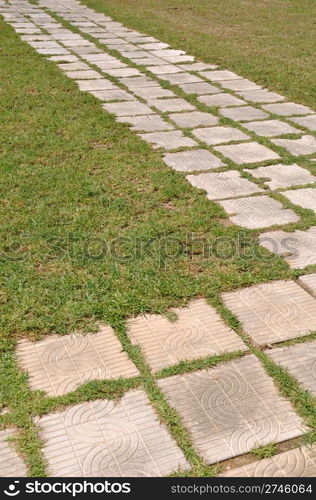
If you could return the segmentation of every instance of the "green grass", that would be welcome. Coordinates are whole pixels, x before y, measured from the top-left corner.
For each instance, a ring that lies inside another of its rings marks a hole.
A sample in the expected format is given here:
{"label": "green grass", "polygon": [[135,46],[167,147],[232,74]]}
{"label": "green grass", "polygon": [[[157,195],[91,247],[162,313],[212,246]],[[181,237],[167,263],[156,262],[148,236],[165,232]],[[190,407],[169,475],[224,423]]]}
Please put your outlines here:
{"label": "green grass", "polygon": [[[205,297],[217,308],[229,325],[239,332],[250,350],[260,358],[268,373],[273,376],[282,394],[289,399],[311,428],[316,428],[315,402],[285,371],[275,366],[266,353],[253,347],[233,315],[222,306],[220,292],[271,280],[296,278],[304,271],[291,271],[282,258],[274,256],[258,247],[258,231],[249,231],[225,224],[226,215],[219,206],[207,200],[204,193],[191,187],[181,173],[170,171],[162,161],[160,152],[155,152],[124,125],[116,123],[113,117],[102,112],[99,100],[78,90],[75,83],[65,77],[55,65],[38,55],[18,38],[10,27],[1,21],[0,101],[1,200],[0,257],[1,264],[0,321],[0,407],[8,408],[10,412],[0,415],[0,427],[15,426],[18,430],[16,441],[18,449],[24,456],[32,476],[45,475],[45,463],[34,417],[64,408],[70,405],[99,398],[118,399],[128,390],[143,386],[159,416],[184,452],[192,467],[190,472],[180,475],[209,476],[217,473],[217,467],[206,465],[196,451],[176,412],[168,405],[156,382],[157,378],[208,368],[242,355],[235,353],[180,364],[153,376],[139,349],[131,344],[126,331],[125,319],[143,312],[169,314],[169,308],[186,304],[193,297]],[[278,29],[269,29],[268,46],[275,49],[289,19],[283,14],[269,13],[268,7],[274,4],[280,9],[281,2],[251,2],[253,8],[246,17],[248,1],[234,3],[234,16],[225,0],[221,3],[184,1],[171,3],[145,1],[117,1],[86,0],[86,4],[106,13],[130,26],[156,36],[207,61],[216,62],[277,90],[299,102],[309,105],[316,87],[311,67],[295,58],[299,44],[288,45],[285,58],[283,43],[269,54],[259,35],[275,23],[280,23]],[[124,348],[140,371],[140,377],[126,380],[90,382],[64,397],[48,398],[38,391],[30,391],[26,376],[17,368],[14,353],[16,340],[23,336],[36,340],[47,334],[96,330],[98,322],[108,323],[114,328]],[[306,228],[316,224],[315,214],[295,208],[302,218],[298,224],[289,225],[285,229]],[[297,31],[301,30],[300,51],[309,56],[308,29],[302,30],[302,23],[297,20]],[[256,27],[251,21],[266,6],[263,23]],[[311,2],[286,2],[294,12]],[[216,242],[222,239],[227,243],[222,253],[214,251]],[[301,163],[316,173],[316,167],[303,157]],[[312,431],[308,435],[309,443],[316,439]],[[303,8],[296,19],[304,18]],[[276,62],[284,56],[283,66]],[[289,67],[295,76],[289,79]]]}

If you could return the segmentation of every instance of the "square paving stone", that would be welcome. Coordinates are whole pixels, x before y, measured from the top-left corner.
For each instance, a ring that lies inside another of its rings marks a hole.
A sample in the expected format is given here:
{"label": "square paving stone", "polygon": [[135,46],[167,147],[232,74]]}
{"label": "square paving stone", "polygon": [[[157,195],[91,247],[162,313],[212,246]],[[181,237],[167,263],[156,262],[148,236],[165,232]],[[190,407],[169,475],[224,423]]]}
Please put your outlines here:
{"label": "square paving stone", "polygon": [[188,64],[182,64],[181,66],[184,70],[191,71],[199,71],[216,69],[218,67],[215,65],[199,62],[194,62],[196,63]]}
{"label": "square paving stone", "polygon": [[138,371],[125,352],[122,351],[122,346],[111,328],[105,326],[97,334],[81,335],[53,336],[35,343],[24,339],[18,343],[16,354],[20,365],[28,374],[30,386],[34,390],[42,390],[52,396],[59,396],[74,390],[80,385],[91,380],[115,379],[121,377],[131,377],[139,375]]}
{"label": "square paving stone", "polygon": [[108,69],[124,68],[128,66],[127,65],[119,61],[95,61],[93,64],[102,70],[102,71],[107,72]]}
{"label": "square paving stone", "polygon": [[204,299],[191,302],[187,308],[172,310],[177,316],[177,321],[171,322],[165,317],[158,315],[152,315],[140,316],[128,321],[128,333],[133,344],[140,345],[151,368],[155,371],[171,366],[180,362],[219,354],[247,349],[237,334],[227,326],[213,307],[209,306]]}
{"label": "square paving stone", "polygon": [[192,147],[198,144],[190,138],[183,135],[181,131],[174,130],[176,131],[156,132],[143,134],[139,134],[142,139],[152,144],[154,149],[163,148],[169,150],[176,149],[182,147]]}
{"label": "square paving stone", "polygon": [[285,103],[271,104],[261,106],[263,107],[263,108],[272,113],[283,116],[301,115],[305,115],[313,113],[313,111],[309,108],[305,106],[294,103],[288,102]]}
{"label": "square paving stone", "polygon": [[291,202],[304,208],[312,210],[316,213],[316,188],[304,188],[302,189],[283,191],[282,195],[286,196]]}
{"label": "square paving stone", "polygon": [[192,133],[199,139],[209,145],[213,145],[230,142],[231,141],[238,141],[249,140],[250,138],[248,135],[235,128],[227,126],[217,126],[219,127],[198,128],[193,130]]}
{"label": "square paving stone", "polygon": [[316,140],[313,136],[305,135],[298,139],[273,139],[272,141],[275,145],[280,146],[288,150],[291,154],[295,156],[308,155],[312,154],[316,152]]}
{"label": "square paving stone", "polygon": [[190,73],[174,73],[176,74],[167,75],[163,75],[162,79],[168,81],[172,84],[179,85],[177,84],[198,83],[203,83],[203,80],[194,75]]}
{"label": "square paving stone", "polygon": [[192,128],[200,126],[214,125],[218,123],[218,118],[212,114],[199,111],[195,111],[187,113],[173,113],[169,115],[169,118],[175,122],[179,127],[186,128]]}
{"label": "square paving stone", "polygon": [[83,71],[70,71],[65,74],[70,78],[78,80],[83,79],[101,79],[103,78],[101,74],[93,70],[89,70],[85,71],[81,70]]}
{"label": "square paving stone", "polygon": [[279,342],[306,335],[315,330],[316,330],[316,300],[308,293],[293,281],[275,281],[270,283],[266,283],[222,294],[222,297],[225,305],[231,312],[237,316],[247,334],[250,336],[257,345],[264,345]]}
{"label": "square paving stone", "polygon": [[155,87],[157,86],[157,82],[145,76],[140,76],[138,77],[119,78],[121,83],[129,88],[146,87]]}
{"label": "square paving stone", "polygon": [[88,54],[84,54],[83,58],[86,60],[87,60],[92,63],[110,61],[117,61],[117,59],[110,55],[106,53],[94,53],[90,54],[86,53]]}
{"label": "square paving stone", "polygon": [[189,175],[185,178],[194,186],[200,189],[204,189],[207,193],[207,198],[210,200],[218,200],[227,198],[231,198],[248,195],[260,192],[264,191],[263,190],[247,179],[240,176],[240,172],[231,170],[232,171],[228,171],[217,173],[206,173],[194,175]]}
{"label": "square paving stone", "polygon": [[128,93],[129,92],[124,91],[117,87],[116,89],[106,90],[90,91],[90,93],[99,99],[105,102],[110,101],[126,101],[130,100],[131,101],[135,100],[135,97]]}
{"label": "square paving stone", "polygon": [[167,112],[186,111],[195,110],[195,107],[183,99],[179,98],[174,98],[176,99],[153,99],[148,101],[148,105],[152,107],[154,107],[158,109],[162,112]]}
{"label": "square paving stone", "polygon": [[248,121],[260,119],[268,118],[268,114],[256,108],[249,106],[242,106],[244,107],[230,108],[224,108],[219,111],[222,115],[233,120],[238,121]]}
{"label": "square paving stone", "polygon": [[90,47],[78,47],[72,48],[72,51],[79,55],[82,55],[94,53],[103,53],[102,50],[95,46],[94,47],[88,46]]}
{"label": "square paving stone", "polygon": [[120,117],[116,120],[124,123],[128,123],[132,125],[132,129],[135,130],[147,132],[151,132],[167,130],[171,130],[173,129],[172,125],[165,121],[158,115],[153,115],[148,116],[144,115],[137,116],[131,117]]}
{"label": "square paving stone", "polygon": [[200,371],[193,373],[165,378],[158,381],[159,386],[165,394],[169,403],[177,410],[184,425],[188,430],[194,445],[207,463],[213,463],[240,455],[247,452],[253,448],[272,442],[279,442],[302,435],[304,431],[304,426],[300,417],[296,415],[290,403],[279,395],[272,379],[267,375],[259,361],[254,355],[250,355],[236,361],[223,364],[212,369]]}
{"label": "square paving stone", "polygon": [[7,440],[15,435],[12,430],[2,430],[0,433],[0,476],[3,477],[25,477],[27,474],[27,468],[22,459],[18,454],[14,448],[12,443]]}
{"label": "square paving stone", "polygon": [[[136,60],[137,59],[148,57],[148,52],[146,51],[140,50],[136,50],[134,51],[130,51],[122,52],[121,55],[128,58],[128,59],[133,58]],[[164,63],[165,65],[165,62]]]}
{"label": "square paving stone", "polygon": [[124,77],[135,76],[140,75],[140,73],[137,69],[133,68],[121,68],[117,69],[108,69],[103,71],[114,77]]}
{"label": "square paving stone", "polygon": [[221,90],[214,86],[206,82],[202,82],[204,83],[194,83],[180,84],[179,87],[185,92],[189,94],[205,95],[206,94],[217,94],[221,92]]}
{"label": "square paving stone", "polygon": [[221,201],[220,204],[230,216],[229,218],[234,224],[251,229],[263,228],[275,225],[281,225],[298,221],[299,217],[290,209],[285,209],[280,202],[273,199],[268,196],[256,196],[258,197],[239,198],[241,199],[233,200]]}
{"label": "square paving stone", "polygon": [[188,172],[198,171],[203,170],[207,170],[217,168],[224,166],[224,163],[218,158],[206,150],[200,149],[195,149],[195,150],[172,153],[165,154],[163,158],[164,162],[170,167],[177,171]]}
{"label": "square paving stone", "polygon": [[286,98],[276,93],[263,89],[259,90],[251,90],[239,91],[236,93],[245,99],[253,102],[262,103],[271,103],[275,102],[282,101]]}
{"label": "square paving stone", "polygon": [[63,43],[66,47],[71,47],[69,48],[76,47],[82,47],[80,46],[92,47],[93,45],[92,43],[82,38],[80,39],[75,38],[77,39],[71,39],[63,40],[62,44]]}
{"label": "square paving stone", "polygon": [[116,88],[115,87],[115,86],[111,81],[101,78],[103,79],[93,80],[77,80],[76,82],[81,90],[84,91],[108,90]]}
{"label": "square paving stone", "polygon": [[206,106],[215,107],[238,106],[243,106],[246,104],[245,101],[226,93],[218,93],[220,94],[212,95],[207,95],[198,97],[198,100],[202,103],[208,105]]}
{"label": "square paving stone", "polygon": [[150,68],[147,69],[151,70],[149,71],[157,75],[163,75],[168,74],[177,73],[182,71],[180,67],[170,64],[166,65],[151,66]]}
{"label": "square paving stone", "polygon": [[269,458],[260,460],[238,468],[234,468],[229,471],[218,475],[222,477],[267,477],[271,478],[276,477],[282,477],[286,478],[293,477],[316,477],[316,445],[293,449]]}
{"label": "square paving stone", "polygon": [[316,246],[316,226],[314,226],[305,231],[297,230],[293,232],[277,231],[273,231],[262,234],[259,237],[260,245],[267,249],[271,252],[283,256],[288,265],[292,268],[297,269],[302,269],[310,265],[316,264],[316,254],[315,250]]}
{"label": "square paving stone", "polygon": [[50,49],[51,48],[43,49],[36,49],[36,50],[39,54],[46,55],[69,55],[70,53],[67,49],[60,47],[62,48]]}
{"label": "square paving stone", "polygon": [[219,84],[223,87],[232,90],[236,91],[255,90],[260,90],[263,88],[262,87],[247,79],[238,79],[234,80],[230,80],[218,81]]}
{"label": "square paving stone", "polygon": [[243,124],[243,126],[256,134],[260,136],[267,137],[279,136],[282,135],[296,133],[300,133],[300,130],[291,126],[287,123],[279,120],[264,120],[262,121],[255,121]]}
{"label": "square paving stone", "polygon": [[241,77],[230,71],[224,70],[215,70],[213,71],[203,71],[203,76],[208,79],[215,82],[219,82],[222,80],[235,80],[236,78],[238,81]]}
{"label": "square paving stone", "polygon": [[276,363],[287,369],[290,374],[296,379],[304,389],[308,391],[314,396],[316,396],[316,342],[311,342],[307,343],[303,343],[287,347],[283,347],[270,350],[268,354],[273,360]]}
{"label": "square paving stone", "polygon": [[184,55],[180,55],[176,56],[165,56],[164,59],[167,62],[177,64],[177,63],[181,64],[187,62],[194,62],[195,59],[194,56]]}
{"label": "square paving stone", "polygon": [[295,164],[287,165],[279,164],[275,165],[259,167],[255,169],[245,169],[246,172],[257,178],[269,178],[272,180],[264,182],[271,190],[288,187],[309,184],[316,182],[316,177],[312,175],[309,171]]}
{"label": "square paving stone", "polygon": [[138,43],[139,46],[144,50],[157,50],[166,49],[170,46],[168,44],[164,43],[157,41],[159,42],[145,43]]}
{"label": "square paving stone", "polygon": [[151,57],[145,57],[140,59],[138,58],[134,58],[130,57],[130,60],[134,62],[139,65],[148,66],[165,65],[166,63],[167,62],[163,60],[153,56]]}
{"label": "square paving stone", "polygon": [[64,63],[69,62],[74,62],[78,61],[78,58],[76,56],[70,55],[60,55],[58,56],[52,56],[48,58],[51,61]]}
{"label": "square paving stone", "polygon": [[[315,273],[307,275],[303,276],[302,276],[298,279],[299,284],[309,291],[313,296],[316,296],[316,273]],[[316,227],[314,227],[309,229],[309,232],[312,228],[314,231],[315,236],[316,234]],[[316,385],[315,388],[316,390]]]}
{"label": "square paving stone", "polygon": [[55,477],[142,477],[165,476],[177,471],[189,469],[189,465],[186,461],[183,454],[169,434],[165,426],[160,423],[144,392],[140,390],[133,390],[125,394],[119,402],[104,400],[98,400],[80,404],[62,411],[44,416],[36,420],[41,429],[40,436],[44,443],[43,453],[48,465],[48,475]]}
{"label": "square paving stone", "polygon": [[165,89],[161,87],[138,87],[133,90],[134,93],[144,99],[152,99],[168,97],[176,97],[176,95],[171,91],[167,89]]}
{"label": "square paving stone", "polygon": [[124,102],[120,103],[116,103],[104,104],[103,107],[105,110],[118,116],[130,116],[143,115],[154,114],[154,111],[144,104],[139,102]]}
{"label": "square paving stone", "polygon": [[316,131],[316,114],[312,115],[303,117],[295,117],[291,118],[291,120],[300,125],[312,131]]}
{"label": "square paving stone", "polygon": [[275,159],[279,159],[280,157],[278,154],[264,146],[254,142],[249,143],[245,143],[233,145],[220,146],[216,146],[214,149],[230,159],[232,161],[239,164],[255,163]]}
{"label": "square paving stone", "polygon": [[58,64],[58,66],[59,68],[65,71],[73,71],[86,70],[90,70],[90,67],[86,64],[80,61],[71,63],[66,63]]}

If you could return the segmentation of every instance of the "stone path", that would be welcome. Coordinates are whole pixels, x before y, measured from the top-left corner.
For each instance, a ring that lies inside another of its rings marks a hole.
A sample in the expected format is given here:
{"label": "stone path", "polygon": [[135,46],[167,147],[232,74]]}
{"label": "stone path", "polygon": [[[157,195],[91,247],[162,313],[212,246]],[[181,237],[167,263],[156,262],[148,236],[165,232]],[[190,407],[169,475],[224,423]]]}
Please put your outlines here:
{"label": "stone path", "polygon": [[[250,229],[273,228],[258,236],[261,246],[283,257],[291,268],[302,268],[315,263],[316,226],[288,233],[282,226],[301,221],[299,207],[316,212],[316,178],[305,166],[316,159],[316,113],[305,106],[294,103],[230,71],[198,61],[183,51],[174,49],[154,38],[130,29],[86,7],[76,0],[41,0],[36,4],[21,0],[0,1],[0,14],[33,49],[54,63],[84,91],[101,100],[100,110],[114,114],[117,121],[128,125],[143,140],[162,152],[166,166],[185,175],[192,186],[205,191],[207,198],[219,204],[227,213],[232,223]],[[304,434],[310,430],[288,400],[284,399],[258,359],[249,349],[260,346],[274,363],[285,368],[304,390],[315,396],[315,342],[299,343],[289,346],[275,345],[291,339],[300,339],[316,330],[316,275],[308,274],[295,281],[279,281],[224,293],[221,301],[240,322],[244,336],[240,336],[226,325],[220,314],[203,299],[194,300],[185,308],[173,310],[177,319],[173,322],[159,315],[138,316],[127,321],[127,338],[138,346],[163,395],[179,416],[181,424],[188,432],[194,448],[207,465],[240,455],[260,445],[287,440]],[[117,402],[101,399],[82,403],[36,419],[50,476],[160,476],[191,469],[182,449],[155,411],[142,387],[130,390]],[[86,335],[53,336],[39,342],[19,341],[16,352],[19,365],[28,374],[31,390],[43,390],[43,396],[65,396],[91,380],[127,380],[142,376],[111,328],[104,324],[96,334]],[[315,448],[302,447],[222,474],[240,476],[307,476],[316,474]],[[8,429],[0,432],[0,472],[1,476],[26,475],[26,466],[9,441],[15,431]],[[216,356],[221,363],[213,369],[192,369],[190,364]],[[179,375],[169,375],[179,364],[184,371]],[[223,355],[240,358],[225,362]]]}

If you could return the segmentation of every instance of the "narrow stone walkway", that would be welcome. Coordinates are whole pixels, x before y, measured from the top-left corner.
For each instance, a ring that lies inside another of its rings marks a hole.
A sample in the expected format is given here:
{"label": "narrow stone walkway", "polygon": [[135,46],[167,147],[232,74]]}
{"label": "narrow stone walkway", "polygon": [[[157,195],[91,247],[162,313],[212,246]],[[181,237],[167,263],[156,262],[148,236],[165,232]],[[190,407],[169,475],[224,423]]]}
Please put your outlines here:
{"label": "narrow stone walkway", "polygon": [[[118,122],[125,123],[143,140],[162,152],[165,165],[183,174],[192,186],[204,190],[208,199],[221,205],[233,223],[244,228],[270,230],[259,235],[260,244],[269,251],[283,256],[290,267],[301,269],[315,262],[316,225],[304,230],[285,231],[284,226],[301,222],[299,207],[316,212],[316,178],[304,165],[316,160],[316,113],[305,106],[289,102],[282,96],[232,72],[201,61],[154,38],[130,29],[86,7],[76,0],[41,0],[36,4],[22,0],[0,1],[0,14],[33,49],[54,63],[84,91],[99,99],[103,110],[115,115]],[[185,308],[172,311],[178,318],[173,322],[156,314],[132,318],[127,323],[127,338],[138,346],[162,393],[189,435],[194,448],[207,466],[236,457],[262,445],[281,442],[304,435],[310,430],[289,401],[280,394],[273,380],[250,349],[259,346],[272,362],[286,370],[304,390],[315,397],[315,341],[279,346],[287,340],[299,340],[316,330],[316,275],[307,275],[296,281],[278,281],[222,294],[223,305],[241,322],[242,336],[228,327],[217,311],[202,299],[193,301]],[[143,388],[128,390],[118,402],[103,400],[85,402],[36,418],[49,474],[61,476],[162,476],[190,470],[192,466],[165,423],[160,422]],[[104,324],[98,333],[87,335],[54,336],[36,343],[24,340],[17,345],[17,361],[28,375],[31,390],[43,390],[45,396],[63,397],[90,380],[136,379],[141,373],[125,352],[114,331]],[[302,447],[221,474],[241,476],[307,476],[316,474],[315,448]],[[26,467],[8,440],[14,430],[0,432],[0,445],[11,464],[9,471],[6,460],[0,462],[0,475],[26,475]],[[192,370],[190,363],[213,357],[220,363],[215,368]],[[183,371],[179,375],[171,372],[180,367]]]}

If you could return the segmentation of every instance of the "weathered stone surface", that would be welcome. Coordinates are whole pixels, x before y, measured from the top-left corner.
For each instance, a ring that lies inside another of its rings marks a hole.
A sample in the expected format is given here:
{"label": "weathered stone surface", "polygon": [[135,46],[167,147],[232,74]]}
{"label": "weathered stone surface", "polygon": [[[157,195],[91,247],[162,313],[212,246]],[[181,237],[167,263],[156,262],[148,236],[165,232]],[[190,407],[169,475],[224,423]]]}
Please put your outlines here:
{"label": "weathered stone surface", "polygon": [[282,477],[286,478],[291,477],[315,477],[316,473],[316,445],[293,449],[269,458],[254,462],[239,468],[235,468],[219,475],[222,477],[267,477],[271,478],[276,477]]}
{"label": "weathered stone surface", "polygon": [[165,121],[158,115],[153,114],[148,116],[144,115],[125,117],[118,117],[117,121],[125,123],[129,123],[132,127],[133,130],[148,132],[162,131],[167,130],[171,130],[173,129],[172,125]]}
{"label": "weathered stone surface", "polygon": [[[301,276],[298,280],[299,284],[309,291],[313,296],[316,296],[316,272],[312,274]],[[309,229],[314,229],[315,234],[316,236],[316,227],[312,228]]]}
{"label": "weathered stone surface", "polygon": [[266,103],[282,101],[286,98],[276,93],[263,89],[259,90],[250,90],[240,91],[236,93],[245,99],[253,102],[262,103]]}
{"label": "weathered stone surface", "polygon": [[171,91],[167,89],[165,89],[161,87],[137,87],[133,89],[133,91],[136,95],[144,99],[155,99],[165,97],[176,97],[176,95]]}
{"label": "weathered stone surface", "polygon": [[105,110],[118,116],[132,116],[143,115],[154,114],[154,111],[144,104],[139,102],[124,102],[120,103],[115,103],[105,104],[102,106]]}
{"label": "weathered stone surface", "polygon": [[96,80],[77,80],[76,82],[81,90],[84,91],[89,91],[108,90],[113,89],[116,87],[113,83],[108,80],[104,79],[100,79]]}
{"label": "weathered stone surface", "polygon": [[163,159],[166,164],[170,167],[177,171],[190,172],[202,170],[207,170],[224,166],[224,163],[218,158],[210,153],[209,151],[201,149],[196,149],[194,150],[177,152],[175,153],[169,153],[165,155]]}
{"label": "weathered stone surface", "polygon": [[131,61],[135,62],[137,64],[145,66],[150,66],[165,65],[166,63],[166,61],[162,59],[160,59],[156,57],[150,56],[152,57],[146,57],[139,59],[140,58],[135,58],[129,57]]}
{"label": "weathered stone surface", "polygon": [[155,87],[157,86],[157,82],[145,76],[141,76],[137,77],[120,78],[120,82],[126,86],[131,89],[141,87]]}
{"label": "weathered stone surface", "polygon": [[224,108],[219,111],[222,115],[233,120],[238,121],[248,121],[267,118],[268,114],[256,108],[249,106],[241,106],[243,107],[231,108]]}
{"label": "weathered stone surface", "polygon": [[312,131],[316,131],[316,114],[312,115],[303,117],[295,117],[291,118],[291,120],[300,125]]}
{"label": "weathered stone surface", "polygon": [[3,477],[25,477],[27,474],[27,469],[22,459],[15,450],[13,444],[8,442],[8,439],[13,437],[14,434],[12,430],[2,430],[0,433],[0,476]]}
{"label": "weathered stone surface", "polygon": [[245,101],[226,93],[219,93],[221,94],[211,95],[207,95],[198,97],[198,100],[204,104],[211,107],[215,107],[238,106],[243,106],[246,104]]}
{"label": "weathered stone surface", "polygon": [[295,156],[308,155],[312,154],[316,152],[316,140],[313,136],[305,135],[298,139],[272,139],[271,141],[278,146],[284,147],[286,149],[293,155]]}
{"label": "weathered stone surface", "polygon": [[298,221],[299,217],[290,209],[285,209],[280,202],[273,199],[268,196],[255,196],[257,197],[239,198],[241,199],[221,201],[220,204],[230,216],[229,218],[234,224],[251,229],[263,228],[275,225],[281,225]]}
{"label": "weathered stone surface", "polygon": [[253,169],[245,169],[246,172],[259,179],[262,178],[267,178],[272,179],[269,181],[265,181],[265,183],[271,190],[313,183],[316,182],[316,177],[312,175],[309,171],[295,164],[287,165],[278,164],[276,165],[264,166]]}
{"label": "weathered stone surface", "polygon": [[179,67],[171,64],[165,64],[167,65],[163,65],[153,66],[148,69],[153,73],[157,75],[162,75],[176,73],[180,72],[183,70]]}
{"label": "weathered stone surface", "polygon": [[103,76],[99,73],[97,71],[91,70],[85,70],[87,71],[82,70],[79,71],[70,71],[66,73],[68,77],[76,80],[91,79],[103,79]]}
{"label": "weathered stone surface", "polygon": [[232,171],[228,171],[217,173],[206,173],[194,175],[189,175],[186,177],[193,186],[200,189],[204,189],[207,193],[207,198],[211,200],[217,200],[242,196],[243,196],[264,191],[255,184],[240,176],[240,172],[230,170]]}
{"label": "weathered stone surface", "polygon": [[187,113],[173,113],[169,115],[169,118],[175,122],[179,127],[186,128],[192,128],[200,126],[214,125],[218,122],[218,118],[212,114],[199,111],[195,111]]}
{"label": "weathered stone surface", "polygon": [[169,99],[153,99],[148,101],[148,105],[152,107],[154,107],[158,109],[162,112],[167,112],[188,111],[195,110],[195,107],[183,99],[179,98],[171,99],[167,98]]}
{"label": "weathered stone surface", "polygon": [[202,82],[204,83],[194,83],[180,84],[179,87],[185,92],[189,94],[205,95],[206,94],[217,94],[221,92],[221,90],[214,86],[206,82]]}
{"label": "weathered stone surface", "polygon": [[279,120],[264,120],[260,121],[257,121],[246,123],[243,126],[248,129],[260,136],[267,137],[279,136],[282,135],[296,133],[300,133],[299,129],[295,128],[291,126],[287,123]]}
{"label": "weathered stone surface", "polygon": [[190,73],[185,73],[180,73],[170,74],[163,75],[162,79],[168,81],[172,84],[178,85],[178,84],[199,83],[206,83],[203,80],[196,76]]}
{"label": "weathered stone surface", "polygon": [[294,103],[288,102],[285,103],[271,104],[261,106],[263,107],[263,108],[272,113],[277,114],[283,116],[301,115],[305,115],[313,113],[313,111],[309,108],[305,106]]}
{"label": "weathered stone surface", "polygon": [[56,477],[139,477],[165,476],[180,469],[184,470],[189,468],[182,451],[178,447],[165,428],[158,420],[144,392],[140,390],[134,390],[125,394],[119,403],[106,400],[98,400],[77,405],[60,412],[47,415],[37,420],[41,430],[40,435],[45,444],[43,450],[45,458],[48,463],[48,475]]}
{"label": "weathered stone surface", "polygon": [[302,189],[284,191],[282,194],[288,198],[291,202],[304,208],[312,210],[316,213],[316,188],[304,188]]}
{"label": "weathered stone surface", "polygon": [[315,250],[316,246],[316,226],[314,226],[305,231],[297,230],[293,232],[277,231],[273,231],[265,233],[259,236],[260,245],[267,249],[273,253],[284,256],[285,260],[291,268],[302,269],[309,265],[316,264],[316,254]]}
{"label": "weathered stone surface", "polygon": [[242,454],[257,446],[272,442],[280,442],[301,435],[304,431],[303,421],[295,414],[289,402],[279,395],[272,379],[265,372],[259,361],[253,354],[233,362],[226,363],[212,369],[200,371],[194,373],[171,377],[159,380],[158,384],[166,396],[169,402],[177,411],[190,433],[193,443],[199,452],[208,463],[213,463]]}
{"label": "weathered stone surface", "polygon": [[181,67],[186,70],[189,71],[197,71],[195,72],[206,70],[212,70],[217,68],[217,66],[216,65],[200,62],[195,62],[197,63],[187,64],[182,64]]}
{"label": "weathered stone surface", "polygon": [[171,322],[165,317],[158,315],[152,315],[140,316],[128,321],[128,334],[133,344],[140,345],[151,368],[155,371],[168,367],[183,361],[212,356],[219,354],[247,349],[237,334],[227,326],[213,307],[209,306],[205,299],[190,302],[189,307],[173,310],[178,318],[176,322]]}
{"label": "weathered stone surface", "polygon": [[192,132],[197,138],[209,145],[213,145],[230,142],[231,141],[241,141],[250,139],[250,137],[238,129],[232,127],[226,126],[220,126],[216,127],[199,128],[195,129]]}
{"label": "weathered stone surface", "polygon": [[223,87],[231,90],[238,91],[254,90],[258,90],[262,89],[261,86],[260,86],[249,80],[240,78],[241,79],[230,80],[218,81],[219,84]]}
{"label": "weathered stone surface", "polygon": [[213,71],[203,71],[203,76],[208,79],[212,81],[217,82],[228,80],[235,80],[235,79],[239,80],[241,77],[230,71],[224,70],[215,70]]}
{"label": "weathered stone surface", "polygon": [[161,132],[157,132],[142,134],[140,134],[140,137],[151,144],[152,144],[154,149],[161,148],[168,150],[176,149],[182,147],[192,147],[197,145],[195,141],[190,138],[183,135],[181,131],[174,130],[176,131]]}
{"label": "weathered stone surface", "polygon": [[80,61],[71,63],[66,63],[58,64],[58,66],[59,68],[65,71],[73,71],[86,70],[90,70],[90,67],[86,64]]}
{"label": "weathered stone surface", "polygon": [[117,87],[116,89],[104,90],[90,91],[90,93],[99,99],[105,102],[116,101],[135,101],[135,97],[128,93],[129,92],[124,91]]}
{"label": "weathered stone surface", "polygon": [[280,159],[279,155],[266,147],[255,142],[251,142],[249,143],[245,143],[233,145],[219,146],[213,148],[218,151],[231,160],[238,164],[255,163],[273,159]]}
{"label": "weathered stone surface", "polygon": [[290,374],[300,383],[303,388],[308,391],[314,396],[316,396],[316,342],[311,342],[307,343],[303,343],[287,347],[283,347],[270,350],[269,354],[273,361],[278,364],[287,369]]}
{"label": "weathered stone surface", "polygon": [[34,390],[42,390],[52,396],[58,396],[74,390],[80,385],[91,380],[113,379],[121,377],[133,377],[139,374],[137,369],[122,350],[121,344],[110,327],[103,327],[98,333],[83,336],[78,334],[74,335],[61,336],[55,335],[36,343],[24,339],[18,343],[16,354],[21,368],[28,373],[30,386]]}
{"label": "weathered stone surface", "polygon": [[137,69],[133,68],[124,68],[120,69],[108,69],[103,71],[114,77],[123,77],[136,76],[141,74]]}
{"label": "weathered stone surface", "polygon": [[293,281],[274,281],[274,282],[262,284],[222,294],[222,296],[225,306],[233,312],[238,318],[247,334],[251,337],[256,344],[262,345],[275,343],[306,335],[316,329],[316,300],[309,294]]}

